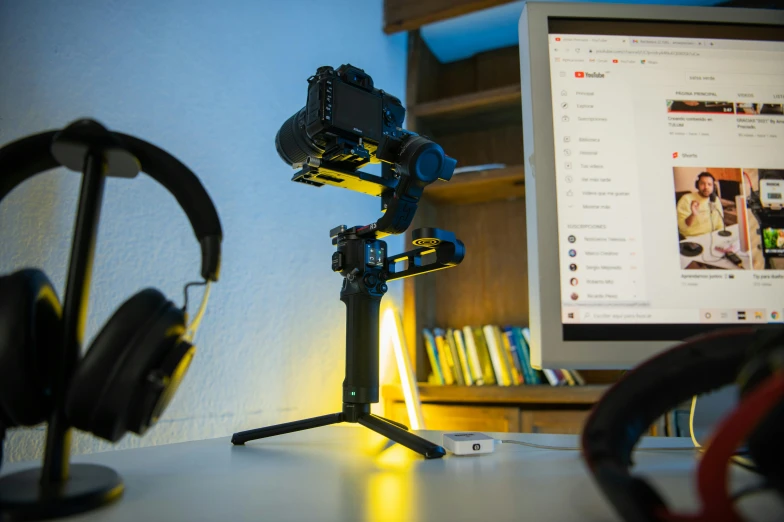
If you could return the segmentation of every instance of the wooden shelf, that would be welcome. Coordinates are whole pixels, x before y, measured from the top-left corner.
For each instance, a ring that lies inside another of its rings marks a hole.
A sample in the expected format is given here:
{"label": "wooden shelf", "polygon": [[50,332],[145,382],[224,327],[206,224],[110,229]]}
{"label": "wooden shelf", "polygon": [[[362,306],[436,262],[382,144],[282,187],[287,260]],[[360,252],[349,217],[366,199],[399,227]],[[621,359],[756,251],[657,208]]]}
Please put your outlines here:
{"label": "wooden shelf", "polygon": [[517,84],[487,90],[433,101],[425,102],[409,106],[408,112],[412,115],[423,119],[446,115],[457,116],[463,116],[459,113],[468,113],[475,112],[485,109],[494,109],[500,107],[515,107],[521,103],[521,87]]}
{"label": "wooden shelf", "polygon": [[421,0],[417,1],[405,0],[384,0],[384,19],[383,30],[387,34],[416,29],[424,25],[467,14],[478,10],[485,9],[510,2],[513,0]]}
{"label": "wooden shelf", "polygon": [[517,165],[503,168],[455,174],[449,182],[431,184],[425,191],[425,198],[434,203],[441,204],[462,204],[483,203],[498,200],[504,200],[515,199],[524,197],[525,191],[524,183],[525,177],[523,166]]}
{"label": "wooden shelf", "polygon": [[[421,401],[429,403],[491,404],[518,404],[522,403],[547,404],[593,405],[599,400],[610,386],[604,385],[564,386],[555,387],[546,385],[528,386],[446,386],[418,383],[418,389]],[[382,393],[386,399],[395,400],[405,400],[400,385],[391,384],[382,386]]]}

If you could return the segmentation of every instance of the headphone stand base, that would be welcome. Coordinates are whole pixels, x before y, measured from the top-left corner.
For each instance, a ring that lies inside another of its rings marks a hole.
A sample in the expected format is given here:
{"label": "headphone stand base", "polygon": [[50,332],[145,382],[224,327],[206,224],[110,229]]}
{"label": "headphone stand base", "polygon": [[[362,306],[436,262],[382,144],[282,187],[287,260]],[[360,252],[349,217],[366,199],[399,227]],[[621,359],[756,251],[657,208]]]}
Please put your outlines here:
{"label": "headphone stand base", "polygon": [[47,487],[42,485],[41,480],[42,467],[17,472],[0,478],[0,511],[5,520],[41,520],[68,516],[93,510],[118,500],[123,495],[124,487],[121,477],[112,469],[104,466],[89,464],[70,464],[68,478],[64,482]]}

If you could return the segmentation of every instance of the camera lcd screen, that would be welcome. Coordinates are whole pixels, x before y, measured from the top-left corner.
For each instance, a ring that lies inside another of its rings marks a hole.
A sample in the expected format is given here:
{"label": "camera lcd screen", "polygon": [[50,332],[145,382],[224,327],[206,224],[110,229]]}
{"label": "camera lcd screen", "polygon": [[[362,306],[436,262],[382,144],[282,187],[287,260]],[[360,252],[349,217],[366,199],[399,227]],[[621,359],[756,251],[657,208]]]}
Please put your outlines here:
{"label": "camera lcd screen", "polygon": [[335,82],[335,100],[333,114],[333,124],[339,128],[354,133],[358,133],[367,138],[377,142],[381,139],[382,100],[380,96],[376,96],[360,89],[340,82]]}

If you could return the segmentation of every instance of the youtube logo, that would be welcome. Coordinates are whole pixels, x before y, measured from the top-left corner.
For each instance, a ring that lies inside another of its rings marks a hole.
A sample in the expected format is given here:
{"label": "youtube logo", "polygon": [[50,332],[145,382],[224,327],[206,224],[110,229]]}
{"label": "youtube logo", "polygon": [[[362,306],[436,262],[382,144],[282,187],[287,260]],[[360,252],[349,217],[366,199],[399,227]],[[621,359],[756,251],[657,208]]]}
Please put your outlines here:
{"label": "youtube logo", "polygon": [[605,78],[605,73],[594,72],[575,71],[575,73],[574,74],[576,78]]}
{"label": "youtube logo", "polygon": [[613,59],[612,62],[612,63],[617,64],[618,62],[618,60],[617,59]]}
{"label": "youtube logo", "polygon": [[674,159],[678,158],[679,155],[678,152],[673,152],[672,154],[672,158]]}
{"label": "youtube logo", "polygon": [[560,37],[556,37],[555,40],[556,42],[560,42],[561,40],[561,38]]}

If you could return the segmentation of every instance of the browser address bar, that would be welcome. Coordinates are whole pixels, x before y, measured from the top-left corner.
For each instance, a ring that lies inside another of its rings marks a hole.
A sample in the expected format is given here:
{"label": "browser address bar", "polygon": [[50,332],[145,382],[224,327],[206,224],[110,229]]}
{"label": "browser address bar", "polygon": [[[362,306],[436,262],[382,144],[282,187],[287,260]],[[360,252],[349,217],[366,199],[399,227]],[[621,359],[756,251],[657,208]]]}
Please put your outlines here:
{"label": "browser address bar", "polygon": [[654,57],[661,56],[692,57],[700,57],[704,55],[699,51],[671,50],[629,49],[595,49],[594,54],[628,55],[643,56],[650,56]]}

